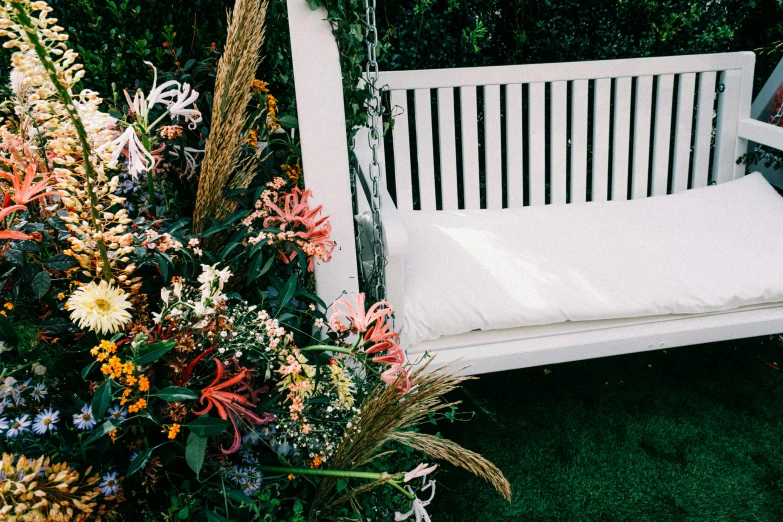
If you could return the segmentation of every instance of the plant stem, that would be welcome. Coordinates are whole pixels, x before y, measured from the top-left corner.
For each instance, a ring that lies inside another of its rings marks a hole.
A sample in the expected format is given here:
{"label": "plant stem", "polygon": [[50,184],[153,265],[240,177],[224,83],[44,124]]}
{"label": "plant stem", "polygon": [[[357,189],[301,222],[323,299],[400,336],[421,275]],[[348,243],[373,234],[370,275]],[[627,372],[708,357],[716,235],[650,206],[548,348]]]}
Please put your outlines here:
{"label": "plant stem", "polygon": [[269,466],[259,466],[259,469],[266,472],[289,473],[297,475],[309,475],[324,476],[341,477],[358,478],[374,480],[379,480],[392,477],[388,473],[382,472],[365,472],[341,470],[337,470],[289,467]]}
{"label": "plant stem", "polygon": [[101,258],[103,278],[108,282],[112,277],[106,246],[103,240],[103,232],[97,207],[98,202],[94,187],[97,177],[92,165],[91,150],[87,134],[69,91],[61,82],[56,68],[50,57],[46,48],[39,39],[36,28],[33,24],[22,2],[12,1],[11,4],[17,13],[19,20],[25,31],[42,65],[48,74],[75,127],[79,139],[83,154],[85,166],[85,180],[86,188],[90,198],[92,226],[101,237],[96,240]]}
{"label": "plant stem", "polygon": [[[156,214],[155,201],[155,191],[153,174],[154,166],[153,162],[153,166],[146,172],[149,203],[150,213],[154,218]],[[148,134],[146,132],[142,134],[142,141],[145,149],[148,151],[150,150],[150,142]]]}
{"label": "plant stem", "polygon": [[329,351],[339,353],[350,354],[354,351],[350,348],[345,348],[333,346],[325,345],[311,345],[299,350],[303,352],[310,351]]}

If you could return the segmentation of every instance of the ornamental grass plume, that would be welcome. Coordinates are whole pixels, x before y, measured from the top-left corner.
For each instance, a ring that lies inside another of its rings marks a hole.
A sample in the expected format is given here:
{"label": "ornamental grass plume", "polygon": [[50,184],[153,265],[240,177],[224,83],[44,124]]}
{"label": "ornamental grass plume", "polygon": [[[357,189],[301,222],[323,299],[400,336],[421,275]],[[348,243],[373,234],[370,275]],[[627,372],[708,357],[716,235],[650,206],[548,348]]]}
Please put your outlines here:
{"label": "ornamental grass plume", "polygon": [[81,521],[91,520],[99,522],[111,518],[110,505],[119,500],[119,487],[110,495],[101,495],[100,474],[91,474],[91,468],[87,469],[82,479],[79,472],[72,469],[64,462],[50,464],[50,458],[42,456],[34,460],[29,459],[22,455],[17,458],[12,454],[3,453],[0,469],[0,519],[6,522]]}
{"label": "ornamental grass plume", "polygon": [[[354,470],[369,463],[379,455],[384,444],[391,441],[397,442],[421,451],[436,459],[445,460],[455,466],[460,467],[486,480],[508,501],[511,497],[510,485],[500,470],[493,464],[478,454],[464,448],[452,441],[408,430],[427,420],[430,414],[446,409],[459,403],[448,403],[443,400],[443,396],[456,389],[464,382],[476,378],[468,376],[458,376],[457,372],[447,373],[444,366],[428,371],[432,358],[410,374],[411,388],[407,394],[400,393],[397,386],[402,386],[405,376],[399,375],[397,385],[378,385],[360,407],[361,413],[352,421],[329,464],[331,469]],[[318,488],[311,513],[316,517],[324,515],[339,505],[351,501],[360,493],[385,483],[388,480],[381,480],[341,494],[336,491],[337,478],[324,477]]]}
{"label": "ornamental grass plume", "polygon": [[[245,130],[250,116],[247,108],[252,96],[252,83],[262,58],[260,52],[264,37],[264,27],[268,0],[235,0],[234,8],[229,16],[226,45],[218,67],[212,111],[212,122],[205,149],[193,218],[194,231],[203,231],[210,216],[218,215],[219,210],[229,204],[222,194],[224,188],[245,188],[252,178],[253,171],[241,161],[240,154],[245,141]],[[244,175],[234,176],[236,171]]]}

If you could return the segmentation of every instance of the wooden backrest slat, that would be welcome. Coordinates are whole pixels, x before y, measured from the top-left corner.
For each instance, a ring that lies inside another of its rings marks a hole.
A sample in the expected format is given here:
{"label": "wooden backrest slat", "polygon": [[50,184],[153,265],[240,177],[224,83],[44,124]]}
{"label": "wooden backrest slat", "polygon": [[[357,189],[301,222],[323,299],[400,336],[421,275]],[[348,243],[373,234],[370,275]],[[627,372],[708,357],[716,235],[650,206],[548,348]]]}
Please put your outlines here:
{"label": "wooden backrest slat", "polygon": [[672,178],[672,193],[687,191],[689,179],[689,165],[691,153],[691,144],[696,74],[692,73],[680,74],[677,99],[677,114],[675,124],[674,159]]}
{"label": "wooden backrest slat", "polygon": [[550,191],[552,204],[565,204],[567,200],[567,125],[568,121],[567,104],[567,81],[558,81],[551,84],[549,113],[550,129],[549,157],[550,165]]}
{"label": "wooden backrest slat", "polygon": [[436,210],[436,198],[432,124],[430,89],[416,89],[414,93],[416,128],[416,138],[418,162],[418,180],[421,210]]}
{"label": "wooden backrest slat", "polygon": [[611,79],[598,79],[594,83],[593,123],[592,164],[591,201],[608,201],[609,166],[610,113],[609,109],[611,102]]}
{"label": "wooden backrest slat", "polygon": [[395,183],[397,202],[397,207],[401,210],[413,210],[413,196],[411,174],[410,140],[409,129],[407,95],[406,91],[392,91],[390,100],[393,108],[394,120],[393,133],[393,152],[395,171]]}
{"label": "wooden backrest slat", "polygon": [[673,102],[674,75],[667,74],[657,77],[657,90],[655,106],[655,121],[653,149],[651,192],[653,196],[667,194],[668,188],[670,142],[671,134],[671,121]]}
{"label": "wooden backrest slat", "polygon": [[476,88],[471,86],[460,88],[461,120],[461,128],[463,181],[465,208],[470,209],[480,209],[479,149],[478,144],[477,101]]}
{"label": "wooden backrest slat", "polygon": [[523,130],[523,111],[522,88],[521,84],[508,84],[506,88],[505,110],[506,118],[506,154],[507,176],[507,203],[510,208],[522,207],[524,203],[524,180],[523,161],[524,153]]}
{"label": "wooden backrest slat", "polygon": [[712,179],[718,183],[728,181],[734,178],[734,155],[736,142],[737,124],[742,75],[740,69],[721,72],[720,82],[724,90],[718,95],[718,107],[715,137],[715,148],[713,166]]}
{"label": "wooden backrest slat", "polygon": [[709,165],[711,153],[712,126],[714,109],[716,72],[709,71],[699,74],[699,92],[697,105],[696,126],[694,141],[692,186],[696,188],[706,186],[709,181]]}
{"label": "wooden backrest slat", "polygon": [[545,137],[546,132],[545,123],[545,83],[540,83],[529,84],[528,117],[529,115],[528,132],[529,154],[529,191],[530,205],[537,206],[546,204],[545,189],[546,178],[545,165],[546,144]]}
{"label": "wooden backrest slat", "polygon": [[570,164],[571,181],[570,190],[570,203],[577,203],[586,201],[587,187],[587,155],[588,133],[588,90],[589,86],[587,80],[577,80],[572,83],[571,109]]}
{"label": "wooden backrest slat", "polygon": [[613,136],[612,149],[613,153],[612,164],[612,179],[611,200],[628,200],[628,175],[630,140],[630,126],[632,77],[617,78],[615,82]]}
{"label": "wooden backrest slat", "polygon": [[458,190],[456,173],[457,169],[456,160],[457,154],[455,137],[454,92],[452,88],[439,88],[437,92],[438,102],[438,125],[441,193],[442,193],[442,206],[444,210],[456,210],[458,206]]}
{"label": "wooden backrest slat", "polygon": [[632,199],[639,199],[647,197],[648,189],[649,155],[650,150],[651,122],[653,76],[643,76],[636,78],[636,98],[635,102],[633,140],[634,140],[631,195]]}
{"label": "wooden backrest slat", "polygon": [[484,88],[484,150],[486,181],[486,198],[487,208],[494,209],[503,208],[503,186],[501,148],[501,133],[500,85],[489,85]]}

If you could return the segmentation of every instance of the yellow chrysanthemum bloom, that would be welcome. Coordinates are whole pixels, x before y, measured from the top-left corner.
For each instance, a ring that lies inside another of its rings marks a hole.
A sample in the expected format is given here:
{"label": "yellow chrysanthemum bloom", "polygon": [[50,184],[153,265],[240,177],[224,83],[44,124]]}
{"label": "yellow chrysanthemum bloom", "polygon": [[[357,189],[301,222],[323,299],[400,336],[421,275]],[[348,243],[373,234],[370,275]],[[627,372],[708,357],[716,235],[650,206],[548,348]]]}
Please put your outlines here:
{"label": "yellow chrysanthemum bloom", "polygon": [[104,280],[98,284],[92,282],[76,290],[66,302],[65,308],[71,311],[70,317],[73,322],[77,323],[80,328],[86,328],[99,333],[115,333],[131,320],[131,315],[128,311],[132,306],[125,293],[122,289],[113,287]]}

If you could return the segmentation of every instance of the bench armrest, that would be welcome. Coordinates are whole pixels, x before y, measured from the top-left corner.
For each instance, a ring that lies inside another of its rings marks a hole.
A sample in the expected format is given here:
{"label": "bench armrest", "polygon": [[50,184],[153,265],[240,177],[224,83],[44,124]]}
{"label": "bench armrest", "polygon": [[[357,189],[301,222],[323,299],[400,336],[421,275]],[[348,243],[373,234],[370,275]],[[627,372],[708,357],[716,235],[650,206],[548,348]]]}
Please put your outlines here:
{"label": "bench armrest", "polygon": [[783,150],[783,128],[753,119],[748,118],[738,121],[738,137],[779,150]]}

